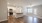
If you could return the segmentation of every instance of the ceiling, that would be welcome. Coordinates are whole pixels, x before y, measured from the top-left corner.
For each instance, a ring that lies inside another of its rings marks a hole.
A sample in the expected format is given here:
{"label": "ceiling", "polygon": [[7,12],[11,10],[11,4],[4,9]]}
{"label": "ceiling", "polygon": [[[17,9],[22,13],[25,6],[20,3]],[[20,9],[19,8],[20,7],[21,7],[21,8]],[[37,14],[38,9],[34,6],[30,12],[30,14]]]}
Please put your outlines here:
{"label": "ceiling", "polygon": [[34,6],[42,4],[42,0],[7,0],[8,7],[9,6],[23,6],[21,7],[26,6],[27,6],[27,7],[31,5],[32,6],[33,5]]}

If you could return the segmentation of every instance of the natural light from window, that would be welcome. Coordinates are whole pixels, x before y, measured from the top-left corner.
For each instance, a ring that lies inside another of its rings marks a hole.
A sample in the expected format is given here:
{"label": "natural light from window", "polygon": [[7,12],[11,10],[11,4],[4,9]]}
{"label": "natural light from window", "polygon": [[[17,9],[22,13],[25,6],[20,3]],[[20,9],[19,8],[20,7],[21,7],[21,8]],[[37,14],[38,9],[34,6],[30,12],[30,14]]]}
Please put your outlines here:
{"label": "natural light from window", "polygon": [[37,12],[37,9],[34,9],[34,13],[36,16]]}
{"label": "natural light from window", "polygon": [[29,22],[27,23],[32,23],[33,19],[33,17],[29,16],[28,19]]}
{"label": "natural light from window", "polygon": [[32,8],[28,8],[28,13],[32,13]]}

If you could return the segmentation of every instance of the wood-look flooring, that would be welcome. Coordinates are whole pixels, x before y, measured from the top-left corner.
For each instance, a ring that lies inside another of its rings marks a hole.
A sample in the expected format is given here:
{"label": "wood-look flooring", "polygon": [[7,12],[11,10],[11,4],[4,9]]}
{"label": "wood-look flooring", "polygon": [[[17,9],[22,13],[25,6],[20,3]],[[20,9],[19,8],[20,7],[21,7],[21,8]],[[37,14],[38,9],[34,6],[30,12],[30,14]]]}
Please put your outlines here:
{"label": "wood-look flooring", "polygon": [[[28,16],[24,16],[19,18],[15,18],[15,16],[8,16],[8,23],[27,23],[31,20],[28,20]],[[42,23],[42,19],[36,19],[39,21],[35,22],[33,21],[29,23]]]}
{"label": "wood-look flooring", "polygon": [[14,16],[9,16],[8,19],[8,23],[24,23],[23,17],[18,18],[12,17]]}

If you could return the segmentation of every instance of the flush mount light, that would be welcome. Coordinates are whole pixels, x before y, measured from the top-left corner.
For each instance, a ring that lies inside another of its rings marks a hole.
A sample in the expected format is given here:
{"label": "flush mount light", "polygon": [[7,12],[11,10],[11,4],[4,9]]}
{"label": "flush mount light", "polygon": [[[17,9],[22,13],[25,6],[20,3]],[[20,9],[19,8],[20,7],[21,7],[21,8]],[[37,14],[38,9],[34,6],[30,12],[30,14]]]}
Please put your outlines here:
{"label": "flush mount light", "polygon": [[8,1],[7,4],[10,4]]}
{"label": "flush mount light", "polygon": [[41,4],[31,4],[27,6],[29,7],[33,7]]}
{"label": "flush mount light", "polygon": [[33,7],[35,5],[30,5],[27,7]]}

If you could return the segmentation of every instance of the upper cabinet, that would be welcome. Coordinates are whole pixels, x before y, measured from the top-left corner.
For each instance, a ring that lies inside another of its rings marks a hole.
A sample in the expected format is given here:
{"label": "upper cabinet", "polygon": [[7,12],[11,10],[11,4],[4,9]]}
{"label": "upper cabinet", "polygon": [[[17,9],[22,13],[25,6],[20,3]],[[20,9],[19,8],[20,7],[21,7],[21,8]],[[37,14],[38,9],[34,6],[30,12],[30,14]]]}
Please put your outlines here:
{"label": "upper cabinet", "polygon": [[22,13],[22,8],[20,7],[18,8],[16,8],[16,13]]}

